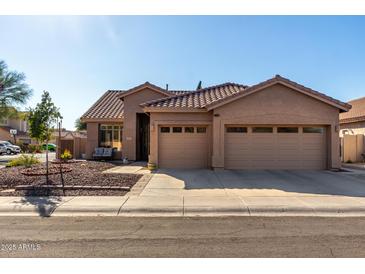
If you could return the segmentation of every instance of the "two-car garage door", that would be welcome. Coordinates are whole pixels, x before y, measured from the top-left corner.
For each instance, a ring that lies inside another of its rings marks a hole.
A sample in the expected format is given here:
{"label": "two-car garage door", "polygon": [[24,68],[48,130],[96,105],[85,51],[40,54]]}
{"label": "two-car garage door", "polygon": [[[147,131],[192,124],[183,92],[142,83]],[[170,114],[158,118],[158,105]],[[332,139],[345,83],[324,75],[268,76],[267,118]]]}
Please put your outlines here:
{"label": "two-car garage door", "polygon": [[[327,157],[326,128],[318,126],[263,126],[231,125],[225,127],[224,144],[224,169],[327,169]],[[164,168],[205,168],[209,167],[209,156],[210,136],[207,131],[207,127],[201,126],[159,126],[158,163],[159,167]]]}
{"label": "two-car garage door", "polygon": [[324,127],[304,126],[255,126],[235,125],[225,127],[225,169],[326,169],[326,135]]}

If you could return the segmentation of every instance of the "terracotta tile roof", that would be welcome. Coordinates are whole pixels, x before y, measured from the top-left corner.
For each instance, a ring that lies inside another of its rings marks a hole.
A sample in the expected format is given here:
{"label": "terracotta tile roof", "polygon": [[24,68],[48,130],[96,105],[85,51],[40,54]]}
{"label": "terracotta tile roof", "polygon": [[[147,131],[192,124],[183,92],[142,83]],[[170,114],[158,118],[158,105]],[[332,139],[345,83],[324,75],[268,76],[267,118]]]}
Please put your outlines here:
{"label": "terracotta tile roof", "polygon": [[122,119],[124,111],[124,105],[123,101],[118,96],[124,91],[116,90],[109,90],[103,94],[85,113],[80,119]]}
{"label": "terracotta tile roof", "polygon": [[230,82],[197,90],[165,90],[148,82],[126,91],[120,90],[108,90],[81,118],[86,120],[89,119],[122,119],[124,112],[124,102],[120,99],[121,95],[135,91],[145,86],[151,87],[171,96],[147,102],[141,104],[142,107],[165,108],[198,109],[206,108],[210,109],[255,91],[263,87],[277,83],[287,84],[304,92],[326,101],[340,108],[341,111],[347,111],[352,107],[349,104],[342,102],[317,91],[313,90],[283,77],[276,75],[275,77],[250,87],[241,84],[231,83]]}
{"label": "terracotta tile roof", "polygon": [[361,98],[355,99],[348,102],[348,103],[352,105],[352,107],[350,111],[345,113],[341,113],[340,116],[340,122],[341,124],[346,123],[356,122],[365,121],[365,96]]}
{"label": "terracotta tile roof", "polygon": [[171,97],[158,99],[141,104],[141,106],[146,107],[155,107],[190,108],[202,108],[216,101],[218,101],[226,97],[228,97],[245,89],[247,86],[239,84],[233,83],[225,83],[219,85],[213,86],[190,92],[181,92],[183,93]]}
{"label": "terracotta tile roof", "polygon": [[[128,91],[122,90],[108,90],[82,115],[81,119],[122,119],[124,112],[124,102],[120,99],[120,95]],[[167,92],[173,96],[180,94],[185,94],[191,92],[187,90],[170,90]]]}
{"label": "terracotta tile roof", "polygon": [[178,95],[190,93],[195,91],[193,90],[169,90],[167,91],[173,94],[171,95]]}
{"label": "terracotta tile roof", "polygon": [[260,90],[260,88],[270,85],[278,83],[286,84],[304,92],[334,104],[339,107],[342,111],[346,111],[352,107],[349,104],[342,102],[324,94],[306,87],[290,80],[279,75],[276,75],[275,77],[250,87],[233,83],[226,83],[224,84],[206,88],[186,94],[179,95],[168,98],[164,98],[140,104],[144,107],[161,108],[194,108],[198,109],[204,108],[211,109],[217,106],[225,103],[255,91]]}

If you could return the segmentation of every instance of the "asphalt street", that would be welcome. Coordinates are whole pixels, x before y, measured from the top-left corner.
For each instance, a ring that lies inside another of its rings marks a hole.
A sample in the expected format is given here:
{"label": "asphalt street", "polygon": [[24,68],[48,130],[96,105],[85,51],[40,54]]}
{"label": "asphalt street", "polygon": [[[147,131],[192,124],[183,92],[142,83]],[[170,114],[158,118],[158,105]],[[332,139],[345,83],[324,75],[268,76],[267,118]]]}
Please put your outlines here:
{"label": "asphalt street", "polygon": [[178,218],[170,217],[166,218],[104,217],[53,217],[49,218],[27,217],[0,217],[0,257],[7,257],[365,257],[365,218],[347,218],[293,217],[230,217]]}

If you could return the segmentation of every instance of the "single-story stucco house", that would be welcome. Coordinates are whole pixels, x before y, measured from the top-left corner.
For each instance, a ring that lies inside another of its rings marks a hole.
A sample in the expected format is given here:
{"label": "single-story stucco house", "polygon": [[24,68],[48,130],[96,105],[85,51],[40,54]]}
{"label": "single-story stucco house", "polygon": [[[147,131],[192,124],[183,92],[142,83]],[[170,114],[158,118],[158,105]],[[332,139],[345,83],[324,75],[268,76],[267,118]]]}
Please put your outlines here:
{"label": "single-story stucco house", "polygon": [[342,160],[345,162],[360,162],[364,160],[365,148],[365,97],[349,101],[348,103],[352,105],[351,111],[340,114],[340,131],[342,154]]}
{"label": "single-story stucco house", "polygon": [[232,83],[226,83],[192,91],[170,90],[161,88],[147,82],[126,91],[108,90],[80,119],[87,124],[87,132],[86,157],[91,158],[96,147],[112,147],[117,149],[116,158],[126,157],[130,160],[144,160],[161,168],[204,168],[227,169],[328,169],[340,167],[339,113],[346,112],[350,109],[350,105],[313,90],[276,74],[276,77],[252,86]]}

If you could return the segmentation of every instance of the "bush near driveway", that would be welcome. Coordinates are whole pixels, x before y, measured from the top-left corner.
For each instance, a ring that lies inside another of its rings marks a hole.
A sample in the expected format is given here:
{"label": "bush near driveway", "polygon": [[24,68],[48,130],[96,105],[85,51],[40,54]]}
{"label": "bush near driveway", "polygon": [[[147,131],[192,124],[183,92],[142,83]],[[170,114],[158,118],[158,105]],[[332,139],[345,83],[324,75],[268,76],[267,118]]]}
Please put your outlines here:
{"label": "bush near driveway", "polygon": [[40,160],[35,157],[33,153],[32,155],[22,155],[19,157],[10,161],[6,166],[9,167],[24,166],[29,168],[30,167],[33,165],[41,163],[40,162]]}
{"label": "bush near driveway", "polygon": [[72,155],[71,152],[67,149],[60,155],[62,156],[60,156],[63,161],[67,161],[72,159]]}

